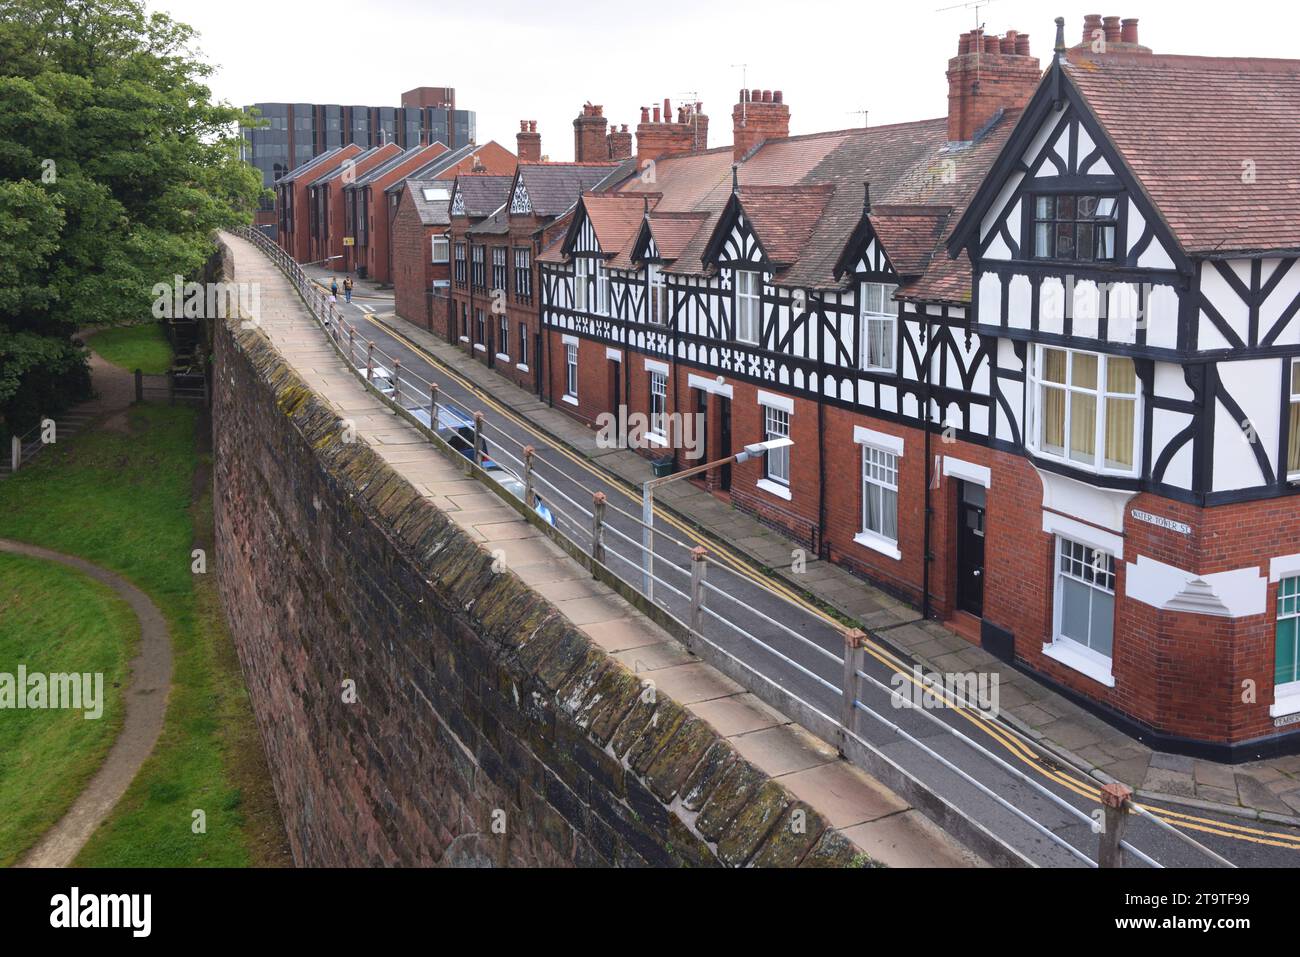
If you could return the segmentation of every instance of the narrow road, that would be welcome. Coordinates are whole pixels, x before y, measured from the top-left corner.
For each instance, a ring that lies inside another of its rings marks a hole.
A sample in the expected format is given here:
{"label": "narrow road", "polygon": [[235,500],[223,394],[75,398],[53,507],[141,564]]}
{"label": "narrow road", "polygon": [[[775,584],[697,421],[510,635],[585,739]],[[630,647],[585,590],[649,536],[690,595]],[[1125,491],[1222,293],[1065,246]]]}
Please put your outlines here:
{"label": "narrow road", "polygon": [[[863,681],[858,700],[875,714],[859,714],[857,732],[929,788],[1036,866],[1085,866],[1084,857],[1095,860],[1098,841],[1089,817],[1099,808],[1098,781],[1043,754],[999,720],[982,717],[969,708],[910,709],[896,707],[891,692],[896,674],[910,677],[912,663],[878,641],[869,641],[863,672],[880,684]],[[597,464],[556,442],[513,409],[437,359],[391,323],[391,303],[368,295],[365,301],[337,307],[347,324],[356,327],[354,363],[365,368],[365,342],[376,344],[375,361],[391,369],[393,357],[401,360],[403,406],[427,409],[427,381],[437,382],[442,396],[467,411],[484,411],[490,456],[519,473],[519,447],[531,444],[536,450],[537,474],[552,486],[538,488],[563,532],[584,547],[590,543],[590,519],[584,512],[596,490],[608,496],[607,565],[621,577],[640,586],[638,496]],[[828,717],[840,715],[843,635],[837,622],[761,573],[752,563],[713,542],[703,542],[719,561],[709,563],[710,608],[701,632],[713,643],[754,670],[756,681],[768,681],[792,692]],[[1241,866],[1295,867],[1300,863],[1300,833],[1287,826],[1194,809],[1167,807],[1140,801],[1151,813]],[[689,576],[688,548],[698,540],[664,513],[656,521],[673,536],[655,540],[656,574],[672,587],[656,586],[656,602],[684,621],[690,616],[684,594]],[[1206,855],[1146,819],[1131,818],[1126,840],[1163,867],[1211,867]],[[1148,866],[1133,858],[1129,866]],[[736,632],[738,622],[749,637]]]}
{"label": "narrow road", "polygon": [[163,727],[172,675],[172,648],[168,626],[160,610],[142,591],[118,574],[76,557],[15,541],[0,538],[0,551],[64,564],[108,586],[130,605],[141,625],[141,640],[137,653],[130,663],[130,677],[123,699],[125,710],[123,726],[103,763],[67,812],[18,863],[20,867],[68,867],[128,788],[155,745]]}

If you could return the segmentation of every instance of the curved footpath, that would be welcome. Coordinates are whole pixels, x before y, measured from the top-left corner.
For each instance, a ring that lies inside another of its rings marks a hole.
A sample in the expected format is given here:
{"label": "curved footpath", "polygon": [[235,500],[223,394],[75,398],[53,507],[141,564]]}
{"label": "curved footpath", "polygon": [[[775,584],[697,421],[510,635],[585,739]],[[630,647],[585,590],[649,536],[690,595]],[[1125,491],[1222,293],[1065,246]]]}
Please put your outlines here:
{"label": "curved footpath", "polygon": [[118,802],[152,750],[162,730],[172,674],[172,650],[169,630],[161,611],[141,590],[119,575],[82,559],[23,543],[0,538],[0,551],[61,563],[105,584],[129,604],[141,625],[141,640],[137,653],[130,663],[130,676],[123,697],[125,712],[123,726],[103,763],[63,817],[49,829],[16,866],[25,867],[67,867]]}

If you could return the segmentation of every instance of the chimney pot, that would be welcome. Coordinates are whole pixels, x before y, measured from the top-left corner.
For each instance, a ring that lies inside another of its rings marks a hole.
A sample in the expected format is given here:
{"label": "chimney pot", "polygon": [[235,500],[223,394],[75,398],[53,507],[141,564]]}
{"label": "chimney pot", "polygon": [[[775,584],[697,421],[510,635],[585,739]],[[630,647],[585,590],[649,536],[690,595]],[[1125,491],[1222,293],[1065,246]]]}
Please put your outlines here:
{"label": "chimney pot", "polygon": [[528,128],[526,120],[520,120],[520,132],[527,132]]}
{"label": "chimney pot", "polygon": [[1104,33],[1107,44],[1121,41],[1121,32],[1120,17],[1116,16],[1107,16],[1103,18]]}
{"label": "chimney pot", "polygon": [[1138,32],[1138,18],[1128,18],[1121,21],[1121,38],[1122,42],[1136,45],[1139,43]]}
{"label": "chimney pot", "polygon": [[949,87],[947,134],[949,142],[968,142],[1002,110],[1022,107],[1030,100],[1041,79],[1038,60],[1029,55],[1028,35],[1008,30],[1005,36],[989,35],[979,28],[964,34],[958,48],[970,51],[950,59],[947,72]]}
{"label": "chimney pot", "polygon": [[1030,56],[1030,39],[1029,34],[1021,33],[1017,33],[1015,48],[1016,55],[1023,56]]}
{"label": "chimney pot", "polygon": [[1084,17],[1082,44],[1089,44],[1093,42],[1095,32],[1102,29],[1103,25],[1103,16],[1096,14],[1089,14]]}
{"label": "chimney pot", "polygon": [[[532,119],[529,123],[529,132],[536,132],[537,126],[537,121]],[[623,128],[626,129],[626,126]]]}
{"label": "chimney pot", "polygon": [[758,89],[752,89],[750,95],[750,100],[753,102],[761,102],[762,98],[762,91]]}
{"label": "chimney pot", "polygon": [[777,90],[773,92],[773,102],[779,104],[783,103],[783,91]]}
{"label": "chimney pot", "polygon": [[672,114],[669,98],[665,97],[663,101],[663,117],[665,122],[669,122]]}
{"label": "chimney pot", "polygon": [[643,106],[639,109],[641,109],[641,116],[640,123],[649,123],[649,109]]}
{"label": "chimney pot", "polygon": [[1001,44],[999,37],[993,35],[984,37],[984,52],[987,54],[996,54],[1000,52]]}
{"label": "chimney pot", "polygon": [[658,124],[661,120],[660,107],[657,105],[653,107],[653,121]]}

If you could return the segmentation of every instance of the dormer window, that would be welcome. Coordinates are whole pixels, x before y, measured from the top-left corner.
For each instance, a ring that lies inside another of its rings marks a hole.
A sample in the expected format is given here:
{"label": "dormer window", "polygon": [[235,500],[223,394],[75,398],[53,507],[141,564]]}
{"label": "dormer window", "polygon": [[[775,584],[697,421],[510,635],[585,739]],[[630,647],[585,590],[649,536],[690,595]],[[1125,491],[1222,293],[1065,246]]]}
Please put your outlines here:
{"label": "dormer window", "polygon": [[759,325],[761,294],[760,275],[756,272],[739,270],[734,273],[734,295],[735,337],[737,341],[757,346],[759,339]]}
{"label": "dormer window", "polygon": [[608,280],[600,260],[591,258],[582,257],[575,259],[575,306],[577,310],[603,315],[608,314]]}
{"label": "dormer window", "polygon": [[1108,262],[1115,259],[1118,199],[1114,196],[1063,194],[1033,196],[1033,258],[1063,260]]}
{"label": "dormer window", "polygon": [[862,367],[870,371],[893,372],[895,367],[898,304],[894,297],[897,285],[867,281],[860,286],[860,312],[862,323]]}
{"label": "dormer window", "polygon": [[646,267],[647,273],[648,297],[648,321],[652,324],[659,325],[665,323],[667,316],[666,291],[664,279],[659,265],[654,263],[648,263]]}

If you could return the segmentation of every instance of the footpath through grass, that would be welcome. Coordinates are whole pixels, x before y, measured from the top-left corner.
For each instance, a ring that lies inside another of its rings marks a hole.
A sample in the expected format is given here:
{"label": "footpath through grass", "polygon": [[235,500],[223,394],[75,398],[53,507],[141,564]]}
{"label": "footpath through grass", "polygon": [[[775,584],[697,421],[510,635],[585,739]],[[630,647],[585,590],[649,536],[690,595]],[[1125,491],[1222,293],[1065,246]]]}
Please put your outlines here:
{"label": "footpath through grass", "polygon": [[160,322],[154,321],[136,325],[111,327],[99,331],[87,338],[87,345],[108,362],[129,371],[139,370],[145,374],[163,374],[169,371],[173,357],[171,348]]}
{"label": "footpath through grass", "polygon": [[87,709],[0,709],[0,866],[11,866],[64,814],[103,761],[123,723],[123,691],[128,663],[139,637],[139,624],[128,605],[106,586],[72,569],[54,562],[0,553],[0,673],[16,676],[21,664],[28,674],[102,673],[103,679],[100,717],[87,719]]}
{"label": "footpath through grass", "polygon": [[[0,484],[0,535],[77,555],[120,573],[149,595],[168,619],[174,650],[173,684],[164,729],[155,750],[117,807],[76,860],[81,866],[230,866],[287,864],[283,831],[240,671],[221,615],[211,563],[205,575],[190,571],[196,538],[211,541],[210,492],[196,447],[196,413],[192,408],[143,405],[109,419],[107,424],[45,450],[31,465]],[[206,831],[195,833],[200,818]]]}

